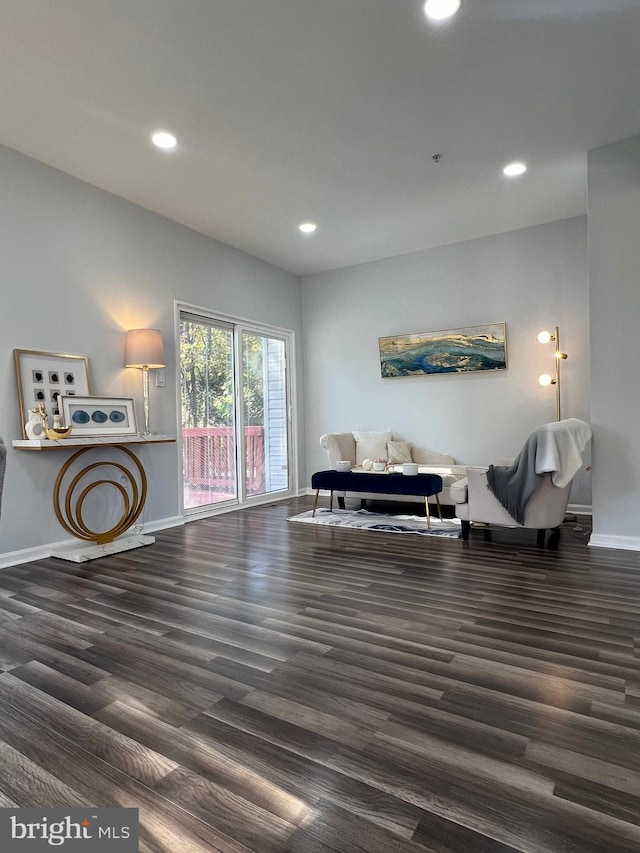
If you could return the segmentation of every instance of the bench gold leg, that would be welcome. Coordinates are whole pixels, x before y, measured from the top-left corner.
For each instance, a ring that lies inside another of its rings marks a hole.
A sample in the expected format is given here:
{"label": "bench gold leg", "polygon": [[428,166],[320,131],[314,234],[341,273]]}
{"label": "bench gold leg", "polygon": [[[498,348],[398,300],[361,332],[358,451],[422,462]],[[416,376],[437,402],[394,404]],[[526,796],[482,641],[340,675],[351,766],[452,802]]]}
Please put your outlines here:
{"label": "bench gold leg", "polygon": [[331,490],[330,493],[330,512],[333,512],[333,490]]}
{"label": "bench gold leg", "polygon": [[319,495],[319,489],[317,489],[315,493],[315,497],[312,514],[312,517],[315,517],[316,512],[318,503]]}
{"label": "bench gold leg", "polygon": [[441,522],[442,520],[442,516],[441,507],[439,499],[439,496],[436,492],[435,496],[436,506],[437,504],[438,515]]}
{"label": "bench gold leg", "polygon": [[426,518],[427,522],[427,526],[429,531],[431,531],[429,506],[428,497],[425,497]]}

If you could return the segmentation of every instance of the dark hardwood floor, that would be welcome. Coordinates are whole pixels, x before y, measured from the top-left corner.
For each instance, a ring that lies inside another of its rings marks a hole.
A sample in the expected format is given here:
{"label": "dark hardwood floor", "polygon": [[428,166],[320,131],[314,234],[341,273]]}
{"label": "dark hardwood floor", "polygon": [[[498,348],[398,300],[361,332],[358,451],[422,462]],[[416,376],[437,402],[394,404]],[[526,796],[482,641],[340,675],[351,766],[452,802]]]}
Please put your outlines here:
{"label": "dark hardwood floor", "polygon": [[155,545],[82,565],[49,559],[0,571],[0,806],[124,806],[140,808],[141,851],[252,853],[592,853],[637,853],[640,849],[640,554],[592,548],[567,525],[558,550],[535,548],[535,531],[497,531],[490,543],[474,530],[467,545],[459,540],[320,528],[287,522],[287,517],[312,506],[308,498],[232,513],[158,533]]}

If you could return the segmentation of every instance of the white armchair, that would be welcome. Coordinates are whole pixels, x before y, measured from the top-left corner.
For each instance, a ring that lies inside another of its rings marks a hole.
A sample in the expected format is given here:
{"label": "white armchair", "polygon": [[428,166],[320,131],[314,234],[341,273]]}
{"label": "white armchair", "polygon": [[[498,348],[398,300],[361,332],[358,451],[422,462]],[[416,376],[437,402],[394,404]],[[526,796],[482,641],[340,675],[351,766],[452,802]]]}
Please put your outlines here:
{"label": "white armchair", "polygon": [[547,529],[551,530],[549,545],[557,544],[565,515],[573,478],[582,465],[582,454],[591,435],[590,427],[578,419],[569,419],[556,423],[546,424],[530,435],[521,452],[511,466],[467,467],[467,477],[452,485],[450,492],[457,516],[462,521],[462,540],[468,540],[472,523],[537,529],[537,544],[543,546]]}
{"label": "white armchair", "polygon": [[557,543],[559,536],[559,528],[565,517],[571,485],[560,488],[553,485],[552,476],[548,473],[543,475],[536,490],[526,506],[524,524],[515,521],[488,488],[487,479],[488,467],[467,467],[467,478],[454,483],[450,490],[451,497],[455,504],[456,516],[461,519],[462,540],[469,540],[471,522],[500,526],[532,528],[537,529],[537,545],[543,545],[547,529],[552,531],[548,541],[550,545]]}

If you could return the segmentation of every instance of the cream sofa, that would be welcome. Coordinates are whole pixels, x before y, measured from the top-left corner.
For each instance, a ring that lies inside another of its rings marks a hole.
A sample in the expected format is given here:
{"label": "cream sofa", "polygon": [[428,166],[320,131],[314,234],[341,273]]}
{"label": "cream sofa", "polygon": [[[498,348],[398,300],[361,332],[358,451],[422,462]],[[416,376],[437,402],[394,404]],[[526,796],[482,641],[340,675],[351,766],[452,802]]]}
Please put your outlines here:
{"label": "cream sofa", "polygon": [[[402,461],[411,461],[418,464],[420,473],[427,473],[441,475],[443,482],[443,491],[438,497],[442,505],[454,505],[450,493],[450,488],[453,483],[467,476],[467,469],[465,465],[457,464],[453,456],[416,447],[394,436],[391,431],[382,431],[374,432],[356,431],[354,432],[324,434],[320,439],[320,444],[328,453],[329,469],[336,469],[338,460],[348,460],[354,470],[360,470],[362,462],[366,460],[384,459],[387,463],[387,470],[402,471]],[[384,501],[415,502],[415,497],[400,495],[384,495]],[[357,497],[363,500],[382,500],[381,494],[357,492]],[[435,504],[435,496],[430,501]]]}

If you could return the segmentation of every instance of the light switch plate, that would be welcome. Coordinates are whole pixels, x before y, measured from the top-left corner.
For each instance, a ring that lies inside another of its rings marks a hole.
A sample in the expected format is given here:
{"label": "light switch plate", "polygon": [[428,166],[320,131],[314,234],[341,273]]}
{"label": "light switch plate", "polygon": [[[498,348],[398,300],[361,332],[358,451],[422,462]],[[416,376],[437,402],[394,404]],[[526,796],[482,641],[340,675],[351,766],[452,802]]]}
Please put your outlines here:
{"label": "light switch plate", "polygon": [[161,368],[156,370],[155,377],[155,381],[156,387],[160,388],[164,388],[166,383],[165,374],[165,370]]}

